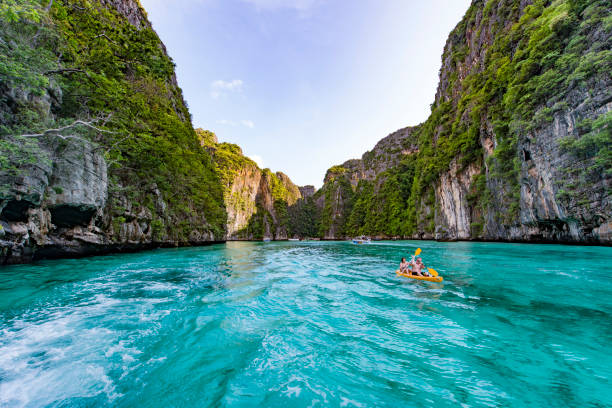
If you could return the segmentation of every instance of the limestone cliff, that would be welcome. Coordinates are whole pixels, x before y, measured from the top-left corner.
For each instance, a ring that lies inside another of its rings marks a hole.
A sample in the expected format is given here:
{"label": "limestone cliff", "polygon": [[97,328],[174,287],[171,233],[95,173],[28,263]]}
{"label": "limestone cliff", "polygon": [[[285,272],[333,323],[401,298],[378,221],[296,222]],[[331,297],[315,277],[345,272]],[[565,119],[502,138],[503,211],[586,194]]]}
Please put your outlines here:
{"label": "limestone cliff", "polygon": [[195,244],[224,239],[226,219],[220,183],[215,174],[210,154],[201,149],[174,74],[173,64],[137,0],[54,1],[49,12],[36,1],[23,0],[15,10],[12,20],[0,18],[0,47],[4,58],[0,74],[0,263],[27,262],[38,258],[83,255],[158,246]]}
{"label": "limestone cliff", "polygon": [[327,171],[324,182],[328,182],[332,178],[341,173],[347,178],[355,188],[360,180],[367,180],[372,181],[376,179],[378,175],[398,165],[403,158],[418,151],[417,139],[413,138],[415,127],[408,127],[397,131],[380,140],[371,151],[364,153],[360,159],[355,159],[349,160],[338,166],[334,166]]}
{"label": "limestone cliff", "polygon": [[[610,201],[612,177],[612,39],[612,26],[608,23],[612,10],[608,2],[515,0],[491,1],[475,0],[462,20],[450,35],[443,53],[440,80],[430,118],[407,134],[398,133],[396,147],[406,149],[402,158],[397,152],[368,153],[360,160],[352,160],[329,170],[317,201],[321,214],[321,237],[340,238],[360,233],[383,237],[502,240],[539,242],[543,241],[612,244],[612,207]],[[369,156],[378,157],[373,165],[368,163]]]}
{"label": "limestone cliff", "polygon": [[218,143],[215,134],[198,128],[197,132],[203,147],[212,152],[217,172],[224,189],[224,198],[227,214],[226,240],[254,240],[268,238],[275,240],[286,240],[289,236],[289,216],[288,209],[297,203],[302,197],[301,190],[282,172],[273,173],[268,169],[260,169],[255,162],[243,155],[241,148],[235,144],[225,143]]}

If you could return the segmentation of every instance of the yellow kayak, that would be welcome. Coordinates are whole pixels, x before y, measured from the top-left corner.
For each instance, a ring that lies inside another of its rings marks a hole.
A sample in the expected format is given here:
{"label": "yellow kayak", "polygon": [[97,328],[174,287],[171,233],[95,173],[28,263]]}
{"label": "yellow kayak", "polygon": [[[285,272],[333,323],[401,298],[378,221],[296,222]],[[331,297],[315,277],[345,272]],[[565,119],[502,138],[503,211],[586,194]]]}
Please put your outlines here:
{"label": "yellow kayak", "polygon": [[412,279],[433,282],[441,282],[443,281],[443,277],[439,276],[438,275],[436,271],[432,269],[429,269],[429,271],[432,276],[424,276],[412,275],[400,272],[400,270],[396,270],[396,275],[401,276]]}

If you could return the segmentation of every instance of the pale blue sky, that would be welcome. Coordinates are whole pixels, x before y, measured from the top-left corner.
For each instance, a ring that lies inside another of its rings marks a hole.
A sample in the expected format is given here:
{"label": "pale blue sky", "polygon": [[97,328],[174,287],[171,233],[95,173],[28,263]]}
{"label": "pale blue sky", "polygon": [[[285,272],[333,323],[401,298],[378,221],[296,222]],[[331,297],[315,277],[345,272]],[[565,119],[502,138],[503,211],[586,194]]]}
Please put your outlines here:
{"label": "pale blue sky", "polygon": [[299,185],[313,184],[319,187],[328,168],[352,158],[357,158],[387,134],[405,126],[418,124],[427,118],[436,90],[443,46],[450,31],[459,21],[469,6],[468,0],[141,0],[154,26],[176,64],[178,80],[193,117],[194,126],[214,131],[220,140],[239,144],[247,155],[274,171],[284,171]]}

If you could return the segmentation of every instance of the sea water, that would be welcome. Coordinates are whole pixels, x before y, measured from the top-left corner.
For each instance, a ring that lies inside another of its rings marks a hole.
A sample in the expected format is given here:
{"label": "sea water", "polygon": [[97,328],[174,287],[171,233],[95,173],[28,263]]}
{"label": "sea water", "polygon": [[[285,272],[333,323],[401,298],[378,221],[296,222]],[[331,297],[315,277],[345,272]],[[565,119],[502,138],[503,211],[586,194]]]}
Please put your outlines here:
{"label": "sea water", "polygon": [[[448,243],[405,241],[355,245],[345,242],[228,243],[198,248],[164,250],[72,260],[46,261],[31,265],[0,268],[0,407],[232,407],[236,406],[303,407],[321,406],[354,407],[502,406],[507,407],[612,407],[612,248],[491,243]],[[420,246],[424,262],[445,277],[442,283],[419,282],[395,275],[401,256],[408,257]]]}

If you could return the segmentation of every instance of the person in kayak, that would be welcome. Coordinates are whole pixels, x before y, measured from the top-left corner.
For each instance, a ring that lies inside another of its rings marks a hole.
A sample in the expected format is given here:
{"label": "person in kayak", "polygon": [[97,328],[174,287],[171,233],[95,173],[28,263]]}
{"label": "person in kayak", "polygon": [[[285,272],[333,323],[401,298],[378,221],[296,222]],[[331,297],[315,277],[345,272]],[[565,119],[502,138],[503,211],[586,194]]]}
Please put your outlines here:
{"label": "person in kayak", "polygon": [[421,257],[418,257],[413,263],[412,273],[413,275],[422,276],[430,276],[426,271],[428,270],[427,269],[423,263]]}
{"label": "person in kayak", "polygon": [[416,258],[411,261],[411,265],[412,267],[411,269],[412,275],[420,276],[421,274],[421,269],[419,261],[420,258]]}
{"label": "person in kayak", "polygon": [[406,258],[402,258],[401,260],[400,267],[400,272],[403,273],[410,273],[410,265],[406,260]]}
{"label": "person in kayak", "polygon": [[430,276],[428,269],[424,264],[421,257],[418,257],[416,261],[417,265],[418,265],[419,273],[422,276]]}

